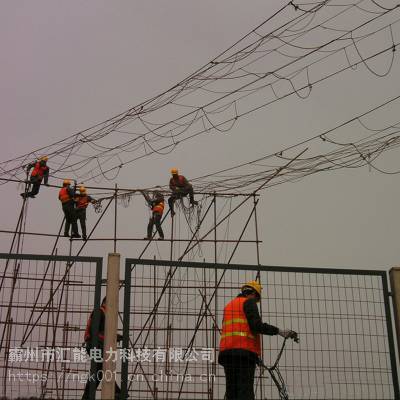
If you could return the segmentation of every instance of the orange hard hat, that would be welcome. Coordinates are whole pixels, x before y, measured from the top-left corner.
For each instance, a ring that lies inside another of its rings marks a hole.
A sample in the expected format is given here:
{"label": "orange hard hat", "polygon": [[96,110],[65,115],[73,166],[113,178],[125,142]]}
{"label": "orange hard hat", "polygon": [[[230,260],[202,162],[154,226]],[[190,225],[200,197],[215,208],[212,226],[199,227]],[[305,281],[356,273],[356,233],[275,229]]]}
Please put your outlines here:
{"label": "orange hard hat", "polygon": [[178,169],[176,168],[172,168],[170,171],[172,175],[174,175],[178,174]]}
{"label": "orange hard hat", "polygon": [[248,281],[250,282],[246,282],[241,288],[242,291],[247,288],[253,289],[261,298],[262,287],[260,283],[256,281]]}
{"label": "orange hard hat", "polygon": [[63,186],[67,186],[71,184],[71,180],[67,179],[64,179],[63,182]]}

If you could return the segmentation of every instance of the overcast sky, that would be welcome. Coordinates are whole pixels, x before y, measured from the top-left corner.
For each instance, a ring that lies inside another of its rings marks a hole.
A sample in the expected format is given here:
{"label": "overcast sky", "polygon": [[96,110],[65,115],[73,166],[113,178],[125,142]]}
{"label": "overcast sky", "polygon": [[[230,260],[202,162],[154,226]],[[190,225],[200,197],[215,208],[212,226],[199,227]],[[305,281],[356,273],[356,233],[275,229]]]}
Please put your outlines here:
{"label": "overcast sky", "polygon": [[[246,2],[233,0],[207,1],[93,1],[3,1],[0,14],[0,47],[2,55],[0,82],[0,117],[2,128],[1,160],[9,159],[68,136],[117,114],[169,88],[212,59],[287,3],[279,0]],[[400,197],[399,176],[382,174],[364,169],[323,173],[263,191],[258,212],[261,241],[261,263],[269,265],[336,266],[355,268],[389,268],[400,263],[398,239],[400,218],[398,208]],[[149,157],[125,168],[115,182],[100,182],[102,186],[147,187],[168,182],[170,167],[177,167],[189,179],[274,152],[333,127],[399,94],[399,61],[396,57],[389,76],[379,78],[360,65],[355,71],[347,71],[315,87],[307,100],[290,97],[247,117],[226,134],[207,135],[188,142],[169,155]],[[29,203],[26,230],[57,233],[62,217],[56,189],[42,188],[40,195]],[[121,236],[144,237],[148,213],[143,200],[137,197],[127,209],[121,210],[118,232]],[[14,229],[22,203],[16,183],[2,185],[1,229]],[[52,250],[53,240],[26,237],[23,251],[47,254]],[[397,152],[383,154],[377,164],[390,172],[400,169]],[[112,243],[99,245],[90,243],[83,254],[101,256],[112,250]],[[136,257],[143,244],[121,244],[118,249],[124,257]],[[112,214],[99,227],[98,236],[113,236]],[[386,72],[391,56],[381,58],[372,65],[377,72]],[[238,262],[255,263],[254,250],[246,249],[241,252]],[[8,252],[11,241],[10,236],[0,234],[1,251]],[[376,49],[387,44],[383,36],[370,43]],[[368,120],[373,127],[384,127],[387,120]],[[92,208],[88,210],[88,225],[92,226],[96,217]],[[69,248],[64,238],[58,253],[66,254]],[[395,38],[400,39],[399,29],[392,28]],[[239,230],[243,223],[235,220],[233,227]],[[371,8],[371,1],[365,0],[363,6]],[[396,3],[388,0],[383,3],[389,7]],[[165,227],[168,236],[170,220]]]}

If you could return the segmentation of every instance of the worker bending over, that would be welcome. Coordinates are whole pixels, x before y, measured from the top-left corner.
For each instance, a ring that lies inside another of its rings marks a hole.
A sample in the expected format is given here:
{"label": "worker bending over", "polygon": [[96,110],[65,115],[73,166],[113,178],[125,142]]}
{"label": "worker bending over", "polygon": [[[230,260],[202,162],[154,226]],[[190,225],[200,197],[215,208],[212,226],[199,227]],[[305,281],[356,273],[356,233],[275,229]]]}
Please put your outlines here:
{"label": "worker bending over", "polygon": [[63,181],[63,187],[60,189],[58,197],[62,204],[62,209],[65,215],[65,219],[64,236],[69,237],[70,226],[72,226],[72,231],[71,238],[79,238],[81,237],[78,232],[77,222],[75,210],[75,204],[74,200],[75,194],[75,189],[71,187],[71,182],[68,178]]}
{"label": "worker bending over", "polygon": [[48,157],[44,156],[39,159],[27,165],[26,170],[28,175],[30,171],[33,168],[32,172],[31,172],[29,180],[29,184],[32,185],[31,190],[20,194],[24,198],[31,197],[29,198],[34,198],[39,192],[42,180],[44,180],[44,184],[48,186],[49,169],[47,163]]}
{"label": "worker bending over", "polygon": [[226,380],[226,389],[225,400],[254,400],[254,377],[256,365],[259,361],[261,356],[261,334],[272,335],[279,335],[285,338],[297,339],[297,333],[291,330],[282,330],[274,326],[262,322],[257,305],[261,298],[262,286],[256,281],[250,281],[242,286],[240,294],[225,306],[224,311],[221,336],[220,341],[220,351],[218,361],[224,368]]}
{"label": "worker bending over", "polygon": [[161,225],[161,221],[164,209],[164,196],[158,191],[154,192],[152,199],[145,191],[141,191],[151,209],[152,213],[147,228],[147,235],[145,239],[151,240],[153,233],[153,226],[155,225],[157,231],[159,235],[159,240],[164,240],[164,234]]}
{"label": "worker bending over", "polygon": [[172,168],[171,173],[172,177],[170,178],[169,185],[170,189],[172,193],[168,200],[169,207],[171,211],[171,216],[175,216],[174,205],[176,200],[186,196],[189,194],[190,204],[193,205],[199,204],[194,199],[193,187],[183,175],[179,175],[177,168]]}
{"label": "worker bending over", "polygon": [[75,212],[77,220],[79,220],[81,228],[82,238],[85,242],[87,240],[86,223],[86,210],[90,202],[95,204],[96,200],[87,194],[86,188],[82,184],[79,188],[79,193],[75,193],[75,206],[76,204]]}

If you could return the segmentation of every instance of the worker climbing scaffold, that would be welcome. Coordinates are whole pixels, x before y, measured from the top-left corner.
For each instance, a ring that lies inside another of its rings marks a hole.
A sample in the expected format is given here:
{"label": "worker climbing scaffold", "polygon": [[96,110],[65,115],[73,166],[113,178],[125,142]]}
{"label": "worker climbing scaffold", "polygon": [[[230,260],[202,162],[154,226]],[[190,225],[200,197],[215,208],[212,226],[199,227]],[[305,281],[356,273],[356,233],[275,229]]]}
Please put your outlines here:
{"label": "worker climbing scaffold", "polygon": [[39,159],[29,164],[25,167],[28,178],[31,169],[33,168],[32,172],[31,172],[29,180],[26,181],[27,186],[25,192],[21,193],[21,197],[26,198],[34,198],[39,192],[42,180],[44,180],[44,184],[48,186],[49,171],[49,167],[47,166],[48,156],[44,156]]}
{"label": "worker climbing scaffold", "polygon": [[172,177],[170,179],[169,183],[169,187],[172,193],[168,200],[169,207],[171,211],[172,218],[175,215],[174,206],[175,201],[189,195],[190,204],[193,206],[198,204],[198,202],[194,200],[194,196],[193,187],[189,181],[183,175],[179,175],[179,172],[177,168],[172,168],[171,173]]}
{"label": "worker climbing scaffold", "polygon": [[153,196],[154,197],[150,198],[149,194],[142,190],[142,193],[151,209],[152,214],[149,221],[147,228],[147,236],[143,239],[151,240],[153,236],[153,226],[155,225],[157,231],[159,235],[159,240],[164,240],[164,234],[161,225],[161,219],[163,214],[164,208],[164,197],[162,193],[158,191],[154,192]]}

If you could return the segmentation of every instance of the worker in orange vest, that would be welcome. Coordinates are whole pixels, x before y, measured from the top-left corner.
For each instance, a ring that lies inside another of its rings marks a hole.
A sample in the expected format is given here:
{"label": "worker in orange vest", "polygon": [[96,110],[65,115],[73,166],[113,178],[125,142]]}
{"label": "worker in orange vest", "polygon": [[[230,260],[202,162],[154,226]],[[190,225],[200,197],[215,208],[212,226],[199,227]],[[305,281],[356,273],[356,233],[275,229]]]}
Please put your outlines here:
{"label": "worker in orange vest", "polygon": [[79,238],[81,237],[78,232],[77,220],[76,218],[74,196],[75,198],[75,189],[71,187],[71,182],[68,178],[63,181],[63,186],[59,192],[59,200],[61,201],[62,207],[65,217],[64,236],[69,237],[70,226],[72,226],[72,231],[71,238]]}
{"label": "worker in orange vest", "polygon": [[33,169],[30,175],[29,184],[33,186],[29,192],[25,192],[20,194],[23,198],[28,198],[26,197],[34,198],[39,192],[42,180],[44,180],[44,184],[48,186],[49,169],[47,165],[48,156],[44,156],[39,159],[27,165],[26,170],[28,175],[30,171],[33,167]]}
{"label": "worker in orange vest", "polygon": [[186,196],[189,194],[190,204],[193,206],[198,204],[198,202],[194,200],[194,196],[193,187],[189,182],[183,175],[179,175],[179,172],[177,168],[172,168],[171,173],[172,177],[170,178],[169,185],[170,189],[172,193],[168,200],[169,207],[171,211],[171,216],[175,216],[174,205],[176,200]]}
{"label": "worker in orange vest", "polygon": [[274,326],[262,322],[257,305],[261,298],[262,286],[256,281],[249,281],[241,287],[241,293],[227,304],[224,310],[220,343],[220,351],[218,361],[224,368],[226,380],[226,400],[254,400],[254,377],[256,365],[259,361],[261,356],[261,334],[272,335],[279,335],[285,338],[297,339],[297,333],[291,330],[282,330]]}
{"label": "worker in orange vest", "polygon": [[152,212],[147,228],[147,236],[143,239],[151,240],[153,233],[153,226],[155,225],[157,231],[159,235],[159,240],[164,240],[164,234],[161,225],[161,221],[165,205],[164,201],[164,197],[162,193],[157,191],[153,195],[152,199],[145,191],[141,191],[146,200]]}
{"label": "worker in orange vest", "polygon": [[90,203],[94,203],[97,201],[93,197],[89,196],[85,187],[82,184],[79,188],[79,192],[75,196],[75,212],[77,220],[79,220],[81,228],[82,238],[85,242],[87,240],[86,227],[86,210],[89,204]]}
{"label": "worker in orange vest", "polygon": [[[91,350],[96,349],[94,348],[100,349],[100,357],[103,358],[105,325],[106,311],[106,297],[104,297],[101,304],[100,309],[100,316],[97,327],[93,326],[94,310],[92,312],[88,320],[84,335],[84,339],[87,353],[91,356]],[[103,377],[103,361],[99,362],[96,362],[96,370],[94,375],[89,377],[86,384],[82,400],[88,400],[90,392],[90,385],[92,381],[96,381],[95,382],[96,389],[101,381]],[[121,391],[116,382],[115,384],[115,400],[120,399],[120,393]],[[97,330],[97,345],[96,347],[93,345],[94,339],[94,334]],[[117,341],[121,341],[123,337],[119,334],[117,334]]]}

